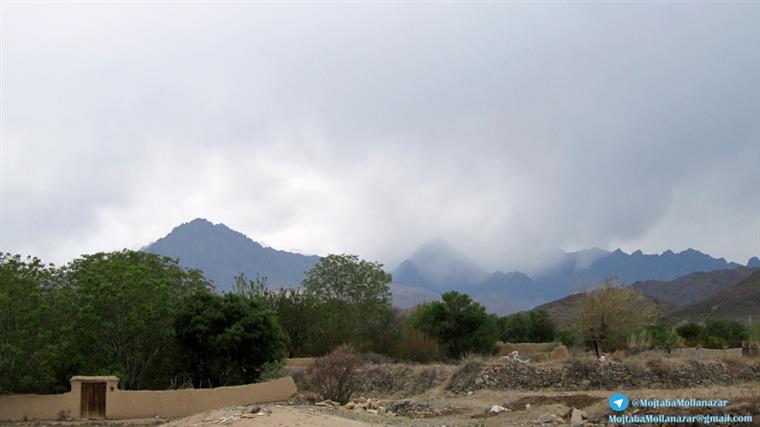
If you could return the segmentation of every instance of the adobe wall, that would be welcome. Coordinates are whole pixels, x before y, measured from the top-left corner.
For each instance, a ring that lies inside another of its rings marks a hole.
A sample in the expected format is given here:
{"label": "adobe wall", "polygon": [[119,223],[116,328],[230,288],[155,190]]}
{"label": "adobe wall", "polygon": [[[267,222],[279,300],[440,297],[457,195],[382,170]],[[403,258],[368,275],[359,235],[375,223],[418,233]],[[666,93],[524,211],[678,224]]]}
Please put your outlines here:
{"label": "adobe wall", "polygon": [[80,406],[79,393],[69,392],[68,393],[53,395],[39,395],[33,394],[0,396],[0,421],[48,420],[55,420],[65,417],[79,417]]}
{"label": "adobe wall", "polygon": [[[263,383],[206,389],[169,390],[163,391],[125,391],[109,387],[106,392],[106,417],[110,419],[141,418],[158,416],[164,418],[181,417],[219,407],[271,402],[287,400],[298,390],[291,377],[286,377]],[[55,395],[16,395],[0,396],[0,421],[47,420],[57,420],[63,415],[67,418],[76,418],[80,417],[81,388],[73,381],[71,392]]]}
{"label": "adobe wall", "polygon": [[125,391],[117,390],[107,393],[107,417],[115,419],[132,418],[144,418],[158,416],[162,418],[168,418],[185,416],[220,407],[280,401],[290,398],[298,389],[290,376],[269,382],[238,386],[222,387],[210,389],[196,389],[157,391]]}

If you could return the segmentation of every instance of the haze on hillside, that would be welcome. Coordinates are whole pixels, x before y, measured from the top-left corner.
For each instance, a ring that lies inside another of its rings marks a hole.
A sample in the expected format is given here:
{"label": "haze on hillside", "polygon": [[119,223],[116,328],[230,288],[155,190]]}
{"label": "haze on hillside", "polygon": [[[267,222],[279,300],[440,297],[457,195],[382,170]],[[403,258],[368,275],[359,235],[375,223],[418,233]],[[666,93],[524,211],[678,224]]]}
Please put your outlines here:
{"label": "haze on hillside", "polygon": [[495,271],[535,273],[550,258],[562,266],[563,252],[595,247],[652,253],[693,248],[743,265],[758,252],[760,237],[760,120],[760,54],[760,4],[529,4],[317,4],[207,3],[3,3],[1,16],[0,241],[1,251],[34,255],[61,264],[81,254],[127,247],[138,249],[197,216],[225,224],[273,248],[313,254],[351,253],[395,267],[426,242],[441,238],[484,270],[471,272],[482,281]]}
{"label": "haze on hillside", "polygon": [[[639,250],[629,254],[619,249],[612,252],[596,248],[573,252],[564,252],[545,263],[549,266],[531,275],[518,271],[505,273],[501,271],[490,272],[463,253],[439,238],[422,245],[397,266],[383,266],[387,273],[392,273],[390,287],[394,306],[404,309],[426,301],[438,300],[443,292],[454,290],[468,294],[489,311],[500,315],[531,308],[587,289],[608,278],[613,278],[622,284],[627,284],[664,303],[663,307],[673,308],[698,303],[714,296],[741,281],[760,265],[760,259],[754,257],[744,266],[691,249],[676,253],[669,250],[659,254],[645,254]],[[215,224],[207,219],[197,218],[174,228],[165,236],[146,246],[142,250],[177,259],[184,268],[201,270],[219,292],[234,291],[239,275],[263,280],[270,289],[299,286],[309,270],[319,262],[320,258],[268,248],[224,224]]]}

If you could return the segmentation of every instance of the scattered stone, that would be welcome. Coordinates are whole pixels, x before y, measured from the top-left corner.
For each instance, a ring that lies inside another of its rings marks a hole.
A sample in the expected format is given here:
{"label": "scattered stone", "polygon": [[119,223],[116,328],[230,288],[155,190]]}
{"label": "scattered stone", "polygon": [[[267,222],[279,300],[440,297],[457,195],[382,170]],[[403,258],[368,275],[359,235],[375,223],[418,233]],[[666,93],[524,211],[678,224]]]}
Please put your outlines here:
{"label": "scattered stone", "polygon": [[260,412],[261,411],[261,407],[258,405],[252,405],[249,410],[249,413],[256,414]]}
{"label": "scattered stone", "polygon": [[574,425],[577,424],[582,424],[583,422],[583,416],[582,411],[579,410],[575,408],[573,408],[571,412],[570,421],[570,423]]}
{"label": "scattered stone", "polygon": [[554,422],[555,418],[556,417],[550,414],[546,414],[537,419],[538,424],[539,423],[550,423]]}
{"label": "scattered stone", "polygon": [[502,406],[498,405],[494,405],[490,408],[489,412],[493,414],[498,414],[502,412],[508,411],[508,409]]}
{"label": "scattered stone", "polygon": [[388,409],[393,413],[400,416],[404,416],[412,418],[423,418],[447,415],[455,412],[456,410],[452,407],[448,405],[440,408],[434,408],[430,403],[417,401],[412,399],[402,399],[389,404]]}

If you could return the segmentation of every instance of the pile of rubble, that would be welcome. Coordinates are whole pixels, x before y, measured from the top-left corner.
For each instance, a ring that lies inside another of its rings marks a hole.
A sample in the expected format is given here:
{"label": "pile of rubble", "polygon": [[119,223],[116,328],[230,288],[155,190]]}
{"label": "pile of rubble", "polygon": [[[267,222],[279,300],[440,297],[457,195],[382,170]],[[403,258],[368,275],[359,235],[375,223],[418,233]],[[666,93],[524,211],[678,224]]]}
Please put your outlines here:
{"label": "pile of rubble", "polygon": [[393,401],[388,401],[377,399],[360,397],[350,401],[344,405],[331,400],[326,400],[314,403],[316,406],[329,407],[357,412],[365,412],[373,415],[382,416],[401,416],[413,418],[422,418],[435,417],[455,413],[456,409],[448,405],[438,408],[433,407],[431,404],[411,399],[404,399]]}
{"label": "pile of rubble", "polygon": [[377,399],[360,397],[350,401],[341,407],[340,403],[330,400],[325,400],[314,404],[318,406],[340,408],[351,411],[358,412],[367,412],[373,415],[396,415],[391,411],[386,410],[387,405],[385,401]]}
{"label": "pile of rubble", "polygon": [[543,415],[536,420],[536,423],[545,424],[560,424],[583,425],[588,418],[587,412],[576,408],[563,408],[552,415],[548,413]]}
{"label": "pile of rubble", "polygon": [[234,423],[239,420],[249,418],[254,418],[262,416],[271,416],[272,412],[271,409],[265,408],[258,405],[253,405],[250,407],[239,407],[239,412],[234,413],[216,418],[207,418],[203,419],[203,422],[212,422],[215,424],[229,425]]}
{"label": "pile of rubble", "polygon": [[390,404],[390,408],[395,414],[412,418],[424,418],[441,416],[451,414],[456,412],[455,408],[448,405],[439,408],[433,407],[430,403],[409,399],[402,399],[393,402]]}

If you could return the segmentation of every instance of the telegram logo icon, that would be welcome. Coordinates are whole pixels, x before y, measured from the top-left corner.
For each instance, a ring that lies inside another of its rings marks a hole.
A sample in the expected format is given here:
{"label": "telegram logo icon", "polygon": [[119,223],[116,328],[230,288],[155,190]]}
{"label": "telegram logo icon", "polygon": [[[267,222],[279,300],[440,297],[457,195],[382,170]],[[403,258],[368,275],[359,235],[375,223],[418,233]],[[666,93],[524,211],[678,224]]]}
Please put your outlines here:
{"label": "telegram logo icon", "polygon": [[609,399],[609,404],[611,409],[617,412],[624,411],[629,405],[629,400],[627,396],[623,394],[614,394]]}

